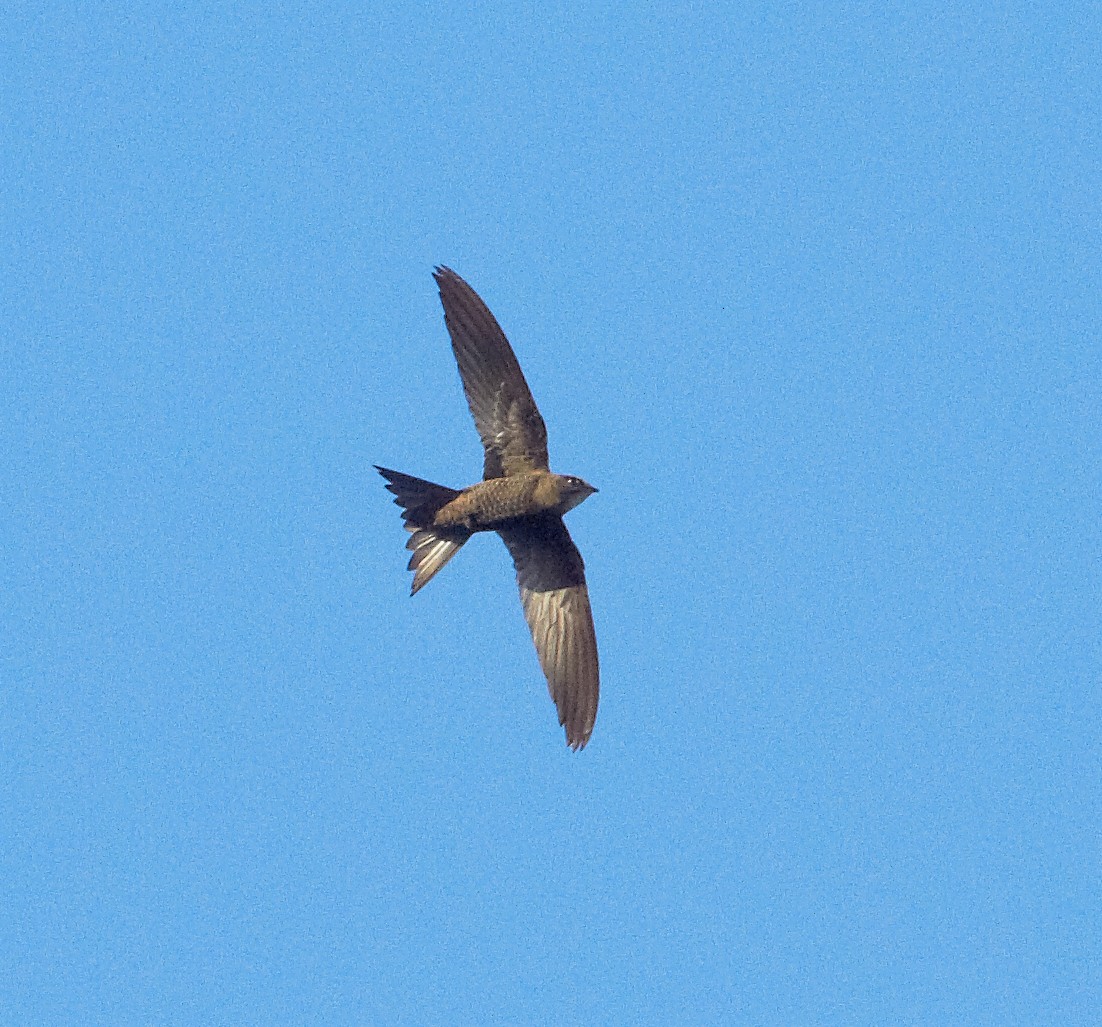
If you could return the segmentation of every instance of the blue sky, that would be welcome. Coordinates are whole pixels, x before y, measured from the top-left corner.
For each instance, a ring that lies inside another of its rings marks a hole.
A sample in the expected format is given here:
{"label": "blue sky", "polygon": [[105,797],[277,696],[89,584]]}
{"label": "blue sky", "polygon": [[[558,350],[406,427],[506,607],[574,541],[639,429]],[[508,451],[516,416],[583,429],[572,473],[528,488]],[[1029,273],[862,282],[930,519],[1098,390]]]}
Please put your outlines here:
{"label": "blue sky", "polygon": [[[0,816],[0,1019],[5,1023],[845,1023],[1076,1023],[1095,1018],[1102,998],[1100,880],[1100,387],[1102,20],[1092,5],[617,5],[244,5],[27,5],[4,20],[0,312]],[[590,747],[571,754],[555,721],[500,541],[479,537],[412,600],[400,520],[373,462],[461,487],[482,467],[429,271],[448,263],[478,289],[509,334],[549,428],[552,465],[600,487],[567,521],[586,559],[602,659],[602,703]]]}

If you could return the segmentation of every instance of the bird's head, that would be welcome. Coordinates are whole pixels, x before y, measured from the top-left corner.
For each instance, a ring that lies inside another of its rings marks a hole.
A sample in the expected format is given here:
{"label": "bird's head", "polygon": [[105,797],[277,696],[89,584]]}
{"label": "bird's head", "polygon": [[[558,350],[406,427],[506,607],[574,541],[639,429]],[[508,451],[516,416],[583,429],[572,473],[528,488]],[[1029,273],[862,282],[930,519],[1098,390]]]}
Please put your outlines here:
{"label": "bird's head", "polygon": [[560,492],[560,507],[563,514],[577,506],[587,498],[598,491],[597,489],[580,478],[575,476],[566,475],[558,477]]}

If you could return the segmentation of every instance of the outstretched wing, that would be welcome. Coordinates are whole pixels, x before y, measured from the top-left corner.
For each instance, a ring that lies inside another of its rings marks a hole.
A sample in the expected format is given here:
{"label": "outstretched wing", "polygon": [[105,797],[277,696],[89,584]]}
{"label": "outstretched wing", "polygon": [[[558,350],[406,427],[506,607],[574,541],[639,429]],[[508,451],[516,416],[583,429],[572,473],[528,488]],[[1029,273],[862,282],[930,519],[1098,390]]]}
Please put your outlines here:
{"label": "outstretched wing", "polygon": [[550,692],[571,748],[580,749],[588,742],[595,722],[599,693],[599,670],[596,640],[582,559],[560,516],[549,516],[517,523],[499,531],[514,560],[523,607]]}
{"label": "outstretched wing", "polygon": [[495,318],[477,294],[458,274],[446,267],[437,267],[434,272],[465,394],[485,451],[484,478],[501,477],[539,469],[549,470],[546,429],[510,344]]}

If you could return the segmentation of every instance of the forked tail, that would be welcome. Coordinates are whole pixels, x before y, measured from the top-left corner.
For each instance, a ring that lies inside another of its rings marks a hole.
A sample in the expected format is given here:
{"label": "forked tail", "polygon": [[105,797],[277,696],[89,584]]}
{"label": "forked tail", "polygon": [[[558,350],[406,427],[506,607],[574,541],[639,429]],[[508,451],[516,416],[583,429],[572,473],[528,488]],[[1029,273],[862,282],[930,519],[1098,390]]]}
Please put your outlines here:
{"label": "forked tail", "polygon": [[387,481],[386,488],[396,496],[395,502],[401,507],[405,529],[412,533],[405,547],[413,552],[407,568],[414,571],[411,596],[424,586],[455,554],[470,537],[470,533],[452,528],[442,529],[433,526],[433,520],[438,510],[459,495],[458,491],[376,465],[376,469]]}

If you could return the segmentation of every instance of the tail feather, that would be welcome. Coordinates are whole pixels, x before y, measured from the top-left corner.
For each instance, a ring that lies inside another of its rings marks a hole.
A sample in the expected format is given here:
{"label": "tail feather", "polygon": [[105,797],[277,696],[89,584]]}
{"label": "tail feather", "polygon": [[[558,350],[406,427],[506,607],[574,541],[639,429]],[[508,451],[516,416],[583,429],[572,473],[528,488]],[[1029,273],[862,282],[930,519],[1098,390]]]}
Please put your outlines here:
{"label": "tail feather", "polygon": [[416,594],[455,554],[470,537],[470,533],[454,529],[441,529],[433,526],[434,517],[438,510],[459,495],[458,491],[375,465],[387,482],[386,488],[396,496],[395,502],[401,507],[405,529],[412,533],[405,547],[413,552],[407,568],[414,572],[411,594]]}

